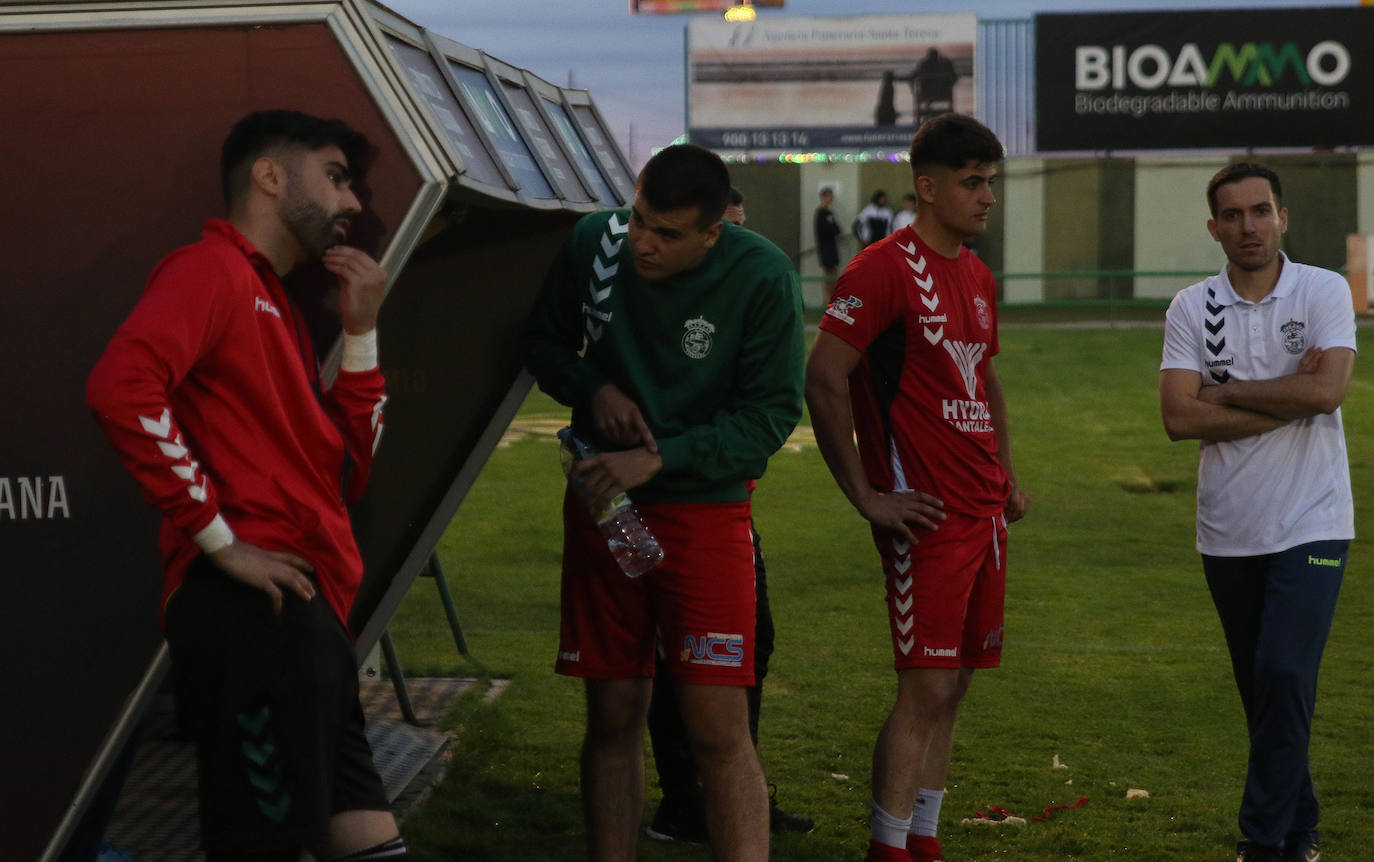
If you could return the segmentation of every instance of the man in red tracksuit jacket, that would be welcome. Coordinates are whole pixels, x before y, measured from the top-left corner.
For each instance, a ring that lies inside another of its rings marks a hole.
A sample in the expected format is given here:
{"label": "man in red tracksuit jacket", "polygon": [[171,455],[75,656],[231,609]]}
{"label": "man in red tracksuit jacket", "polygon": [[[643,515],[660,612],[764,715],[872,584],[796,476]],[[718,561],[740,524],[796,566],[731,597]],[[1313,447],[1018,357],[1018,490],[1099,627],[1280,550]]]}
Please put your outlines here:
{"label": "man in red tracksuit jacket", "polygon": [[[354,861],[401,858],[406,853],[364,737],[353,649],[345,622],[363,573],[345,505],[360,497],[382,429],[383,380],[377,364],[376,319],[386,291],[386,272],[371,257],[341,243],[361,206],[350,186],[371,148],[364,137],[338,120],[323,120],[293,111],[263,111],[241,119],[224,142],[220,173],[229,218],[207,220],[200,241],[171,253],[152,272],[142,296],[95,366],[87,385],[87,401],[147,500],[161,509],[165,629],[172,653],[180,719],[197,742],[202,840],[208,860],[292,860],[306,847],[317,859]],[[298,264],[316,260],[337,277],[345,349],[336,382],[326,391],[302,315],[279,281]]]}

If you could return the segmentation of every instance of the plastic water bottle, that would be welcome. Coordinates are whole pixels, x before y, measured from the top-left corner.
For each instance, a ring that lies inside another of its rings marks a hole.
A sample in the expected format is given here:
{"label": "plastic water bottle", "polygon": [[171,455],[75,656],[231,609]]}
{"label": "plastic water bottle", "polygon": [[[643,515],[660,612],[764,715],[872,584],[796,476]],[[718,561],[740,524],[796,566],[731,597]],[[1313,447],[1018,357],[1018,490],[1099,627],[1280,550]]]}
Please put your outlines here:
{"label": "plastic water bottle", "polygon": [[[602,512],[593,515],[597,525],[607,542],[609,550],[622,570],[628,577],[636,578],[648,571],[662,561],[664,553],[658,541],[644,524],[627,494],[621,492]],[[577,462],[597,454],[592,448],[575,436],[570,428],[562,428],[557,435],[561,443],[561,456],[565,474],[569,473]]]}

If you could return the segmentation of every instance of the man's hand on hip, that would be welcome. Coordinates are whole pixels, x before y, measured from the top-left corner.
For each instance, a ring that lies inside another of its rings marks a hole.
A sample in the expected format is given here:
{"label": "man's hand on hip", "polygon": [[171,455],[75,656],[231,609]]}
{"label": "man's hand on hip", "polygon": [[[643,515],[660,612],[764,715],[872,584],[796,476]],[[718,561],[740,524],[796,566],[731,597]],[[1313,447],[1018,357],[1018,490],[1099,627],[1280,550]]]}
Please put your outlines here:
{"label": "man's hand on hip", "polygon": [[268,550],[238,540],[208,555],[208,560],[232,578],[266,593],[271,599],[274,614],[281,614],[283,599],[282,588],[289,589],[308,602],[316,595],[315,587],[307,575],[314,570],[306,561],[290,553]]}
{"label": "man's hand on hip", "polygon": [[942,500],[934,496],[920,492],[874,492],[856,505],[861,515],[876,527],[896,533],[913,544],[919,541],[911,528],[912,524],[926,530],[934,530],[945,517]]}

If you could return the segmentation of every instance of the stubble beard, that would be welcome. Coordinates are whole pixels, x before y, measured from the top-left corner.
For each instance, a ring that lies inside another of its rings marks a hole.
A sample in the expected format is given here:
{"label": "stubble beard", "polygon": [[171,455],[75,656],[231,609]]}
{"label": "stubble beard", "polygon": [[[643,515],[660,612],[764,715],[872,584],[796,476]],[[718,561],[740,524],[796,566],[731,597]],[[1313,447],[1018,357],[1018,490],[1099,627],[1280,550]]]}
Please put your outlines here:
{"label": "stubble beard", "polygon": [[1273,263],[1278,255],[1278,247],[1265,249],[1262,255],[1258,258],[1244,258],[1230,257],[1230,263],[1242,271],[1251,272],[1261,271]]}
{"label": "stubble beard", "polygon": [[305,252],[309,260],[319,260],[328,249],[341,243],[334,230],[335,220],[347,217],[343,214],[329,214],[324,208],[304,195],[292,180],[288,188],[281,219],[288,231]]}

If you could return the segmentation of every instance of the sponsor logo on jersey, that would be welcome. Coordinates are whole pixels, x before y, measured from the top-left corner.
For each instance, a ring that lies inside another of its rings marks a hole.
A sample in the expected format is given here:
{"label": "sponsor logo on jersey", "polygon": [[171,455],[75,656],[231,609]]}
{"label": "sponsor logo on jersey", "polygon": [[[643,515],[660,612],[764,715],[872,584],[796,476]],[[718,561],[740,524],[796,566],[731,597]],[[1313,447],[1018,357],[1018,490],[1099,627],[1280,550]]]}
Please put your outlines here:
{"label": "sponsor logo on jersey", "polygon": [[67,519],[71,517],[64,477],[60,475],[46,476],[0,477],[0,520],[49,520],[58,518]]}
{"label": "sponsor logo on jersey", "polygon": [[933,648],[929,646],[923,646],[923,655],[926,657],[951,658],[956,658],[960,655],[958,647],[952,648]]}
{"label": "sponsor logo on jersey", "polygon": [[976,318],[980,326],[985,330],[990,329],[991,321],[989,306],[987,302],[980,296],[975,296],[973,300],[975,307]]}
{"label": "sponsor logo on jersey", "polygon": [[976,367],[985,354],[988,345],[984,343],[973,343],[951,340],[945,340],[942,345],[950,355],[961,375],[970,399],[976,398],[977,380]]}
{"label": "sponsor logo on jersey", "polygon": [[988,632],[984,639],[983,646],[984,651],[985,650],[1003,647],[1004,627],[1000,626]]}
{"label": "sponsor logo on jersey", "polygon": [[679,659],[684,663],[728,667],[741,667],[744,659],[743,638],[742,634],[728,634],[709,632],[702,635],[685,635]]}
{"label": "sponsor logo on jersey", "polygon": [[1234,358],[1228,357],[1229,358],[1214,360],[1210,360],[1206,361],[1206,366],[1210,368],[1230,366],[1234,364]]}
{"label": "sponsor logo on jersey", "polygon": [[852,295],[845,298],[835,298],[826,309],[826,314],[850,325],[854,324],[854,318],[849,314],[852,310],[862,307],[863,301]]}
{"label": "sponsor logo on jersey", "polygon": [[1285,350],[1289,353],[1295,355],[1303,353],[1306,348],[1305,323],[1291,320],[1280,326]]}
{"label": "sponsor logo on jersey", "polygon": [[684,325],[685,331],[681,340],[682,351],[691,359],[704,359],[710,352],[713,345],[712,336],[717,328],[702,317],[698,317],[685,321]]}
{"label": "sponsor logo on jersey", "polygon": [[281,319],[281,315],[276,307],[266,300],[260,297],[254,297],[255,311],[257,311],[269,313]]}

